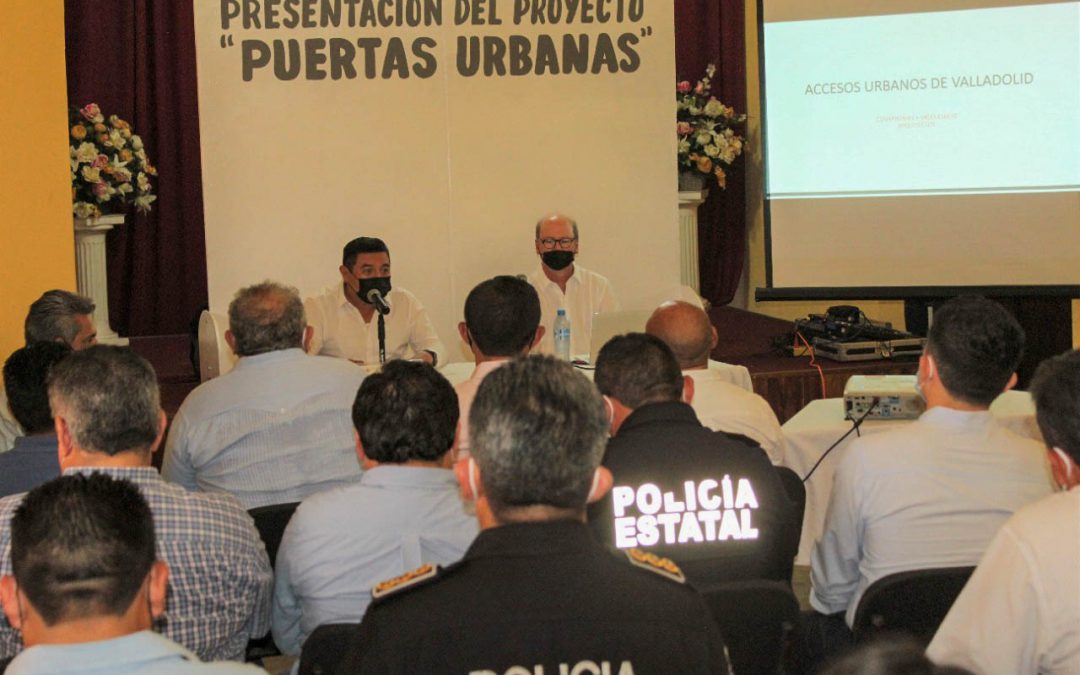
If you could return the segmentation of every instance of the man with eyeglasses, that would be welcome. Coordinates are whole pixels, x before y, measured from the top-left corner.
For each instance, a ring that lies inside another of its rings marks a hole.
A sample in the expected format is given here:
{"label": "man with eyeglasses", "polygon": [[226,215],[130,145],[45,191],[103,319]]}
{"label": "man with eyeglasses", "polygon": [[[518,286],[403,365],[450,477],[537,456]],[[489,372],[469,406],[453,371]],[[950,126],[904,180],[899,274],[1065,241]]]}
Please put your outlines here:
{"label": "man with eyeglasses", "polygon": [[554,322],[558,309],[565,309],[571,325],[571,355],[588,354],[590,346],[592,320],[595,315],[618,310],[620,306],[609,281],[605,277],[575,264],[574,260],[579,250],[578,224],[568,216],[556,213],[540,219],[535,226],[535,247],[540,260],[540,267],[529,276],[529,281],[535,288],[541,301],[541,324],[545,329],[545,334],[533,353],[554,353]]}

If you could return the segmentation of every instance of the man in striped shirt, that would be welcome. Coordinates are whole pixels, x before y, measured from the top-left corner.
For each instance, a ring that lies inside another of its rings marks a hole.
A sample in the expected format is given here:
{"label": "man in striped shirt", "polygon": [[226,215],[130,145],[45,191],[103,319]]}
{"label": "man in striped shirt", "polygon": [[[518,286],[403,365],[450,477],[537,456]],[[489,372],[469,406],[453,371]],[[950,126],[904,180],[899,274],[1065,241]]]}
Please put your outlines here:
{"label": "man in striped shirt", "polygon": [[[99,472],[134,482],[150,506],[157,535],[157,557],[170,567],[167,611],[154,623],[157,630],[205,660],[242,659],[248,638],[264,636],[269,628],[269,603],[272,580],[270,565],[251,518],[231,495],[188,493],[182,487],[167,484],[151,465],[152,453],[158,448],[167,422],[160,406],[156,376],[149,363],[125,347],[99,346],[74,354],[53,368],[48,392],[57,430],[60,467],[64,474]],[[14,495],[0,500],[0,575],[11,575],[10,519],[25,495]],[[0,618],[0,658],[7,658],[22,649],[21,638],[5,618]]]}

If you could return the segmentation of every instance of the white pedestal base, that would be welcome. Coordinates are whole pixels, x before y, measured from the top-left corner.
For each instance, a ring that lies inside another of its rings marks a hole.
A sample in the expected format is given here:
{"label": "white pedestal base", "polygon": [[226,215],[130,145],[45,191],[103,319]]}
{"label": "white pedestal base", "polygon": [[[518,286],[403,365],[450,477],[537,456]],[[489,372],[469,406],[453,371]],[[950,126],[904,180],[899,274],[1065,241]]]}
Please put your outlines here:
{"label": "white pedestal base", "polygon": [[116,214],[95,218],[74,220],[75,230],[77,277],[78,293],[93,300],[95,304],[93,319],[97,332],[97,341],[104,344],[127,345],[128,339],[120,336],[109,326],[109,317],[106,264],[106,233],[115,226],[123,223],[124,215]]}
{"label": "white pedestal base", "polygon": [[679,191],[679,230],[680,252],[680,280],[683,285],[688,286],[700,294],[698,239],[698,206],[703,203],[707,195],[706,189],[697,191]]}

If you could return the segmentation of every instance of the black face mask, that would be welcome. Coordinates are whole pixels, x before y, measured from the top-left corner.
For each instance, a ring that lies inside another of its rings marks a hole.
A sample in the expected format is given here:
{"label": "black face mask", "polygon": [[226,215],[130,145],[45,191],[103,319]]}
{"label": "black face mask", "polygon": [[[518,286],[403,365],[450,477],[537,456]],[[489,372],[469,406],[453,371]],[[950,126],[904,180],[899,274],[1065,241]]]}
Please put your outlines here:
{"label": "black face mask", "polygon": [[542,253],[542,260],[546,266],[556,271],[564,269],[573,263],[575,254],[571,251],[554,250]]}
{"label": "black face mask", "polygon": [[385,301],[391,290],[391,278],[387,276],[385,277],[363,278],[359,278],[359,289],[358,294],[361,300],[369,304],[373,304],[368,299],[368,293],[373,289],[378,290]]}

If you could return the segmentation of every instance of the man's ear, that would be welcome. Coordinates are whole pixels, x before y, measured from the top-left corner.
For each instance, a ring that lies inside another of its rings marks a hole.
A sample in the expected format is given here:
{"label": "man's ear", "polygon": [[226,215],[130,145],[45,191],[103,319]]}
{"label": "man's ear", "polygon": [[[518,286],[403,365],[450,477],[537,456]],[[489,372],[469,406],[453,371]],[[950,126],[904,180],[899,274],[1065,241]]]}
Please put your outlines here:
{"label": "man's ear", "polygon": [[166,430],[168,426],[168,420],[167,415],[164,410],[159,409],[159,428],[158,433],[150,449],[150,455],[156,453],[161,446],[165,436]]}
{"label": "man's ear", "polygon": [[695,384],[693,378],[688,375],[683,375],[683,383],[681,401],[687,404],[692,404],[695,391]]}
{"label": "man's ear", "polygon": [[304,331],[302,342],[302,349],[306,352],[310,352],[311,341],[312,341],[314,334],[314,327],[310,325],[306,325]]}
{"label": "man's ear", "polygon": [[710,354],[717,347],[718,343],[718,333],[714,325],[711,329]]}
{"label": "man's ear", "polygon": [[529,347],[529,351],[535,348],[541,341],[543,337],[546,333],[546,329],[543,325],[539,325],[536,330],[534,337]]}
{"label": "man's ear", "polygon": [[361,466],[365,471],[376,466],[378,464],[367,456],[363,446],[363,443],[358,432],[354,429],[353,433],[355,442],[357,456]]}
{"label": "man's ear", "polygon": [[1013,389],[1016,385],[1018,381],[1018,375],[1014,372],[1011,376],[1005,387],[1003,391],[1009,391]]}
{"label": "man's ear", "polygon": [[461,338],[467,345],[471,347],[473,346],[471,335],[468,330],[466,323],[463,321],[458,322],[458,331]]}
{"label": "man's ear", "polygon": [[22,626],[22,616],[19,609],[18,590],[17,583],[13,575],[5,575],[0,578],[0,602],[3,606],[3,609],[9,623],[14,629],[20,630]]}
{"label": "man's ear", "polygon": [[595,503],[605,496],[613,486],[613,475],[607,467],[599,466],[595,471],[589,494],[587,498],[587,503]]}
{"label": "man's ear", "polygon": [[71,456],[74,451],[73,437],[65,420],[59,416],[54,416],[54,422],[58,443],[58,457],[60,466],[63,470],[65,459]]}
{"label": "man's ear", "polygon": [[166,607],[166,597],[168,585],[169,571],[168,565],[164,561],[158,560],[153,563],[148,576],[148,601],[152,620],[156,619],[164,614]]}
{"label": "man's ear", "polygon": [[237,353],[237,341],[234,335],[230,329],[225,330],[225,340],[231,351],[235,354]]}
{"label": "man's ear", "polygon": [[483,494],[483,487],[480,478],[480,470],[475,461],[471,457],[459,459],[454,465],[454,470],[455,476],[459,484],[462,496],[468,501],[478,501]]}

